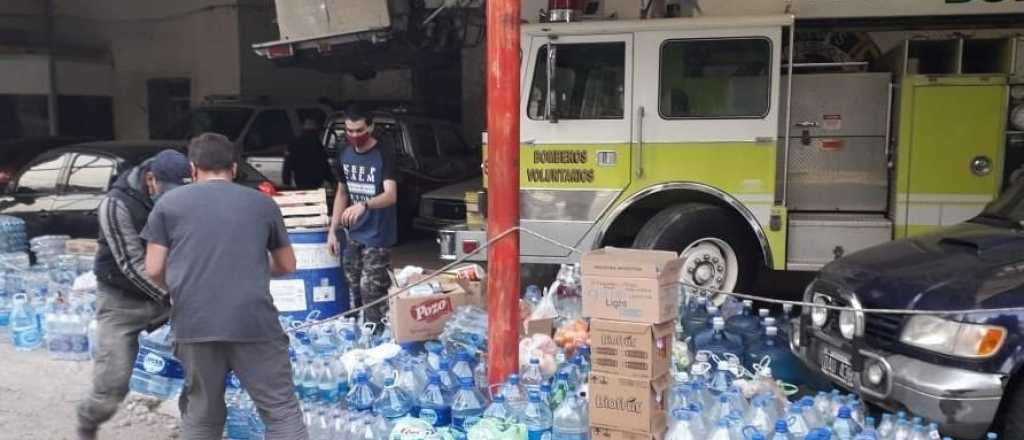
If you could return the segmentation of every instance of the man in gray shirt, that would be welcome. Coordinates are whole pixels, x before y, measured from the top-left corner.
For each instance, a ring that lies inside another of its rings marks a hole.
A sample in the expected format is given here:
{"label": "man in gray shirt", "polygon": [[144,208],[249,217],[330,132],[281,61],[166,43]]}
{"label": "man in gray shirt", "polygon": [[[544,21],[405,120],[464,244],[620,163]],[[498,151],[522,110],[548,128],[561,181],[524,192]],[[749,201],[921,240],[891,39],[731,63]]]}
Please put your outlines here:
{"label": "man in gray shirt", "polygon": [[147,241],[146,272],[154,281],[167,284],[172,303],[171,320],[176,340],[175,353],[185,368],[186,382],[179,405],[182,413],[184,439],[221,439],[226,415],[224,396],[226,374],[233,370],[254,401],[266,426],[266,439],[308,439],[299,403],[295,395],[288,353],[289,340],[281,328],[269,289],[270,278],[295,271],[296,260],[279,209],[270,197],[231,182],[237,171],[235,148],[225,136],[209,133],[193,139],[188,148],[195,183],[167,194],[153,209],[142,235]]}

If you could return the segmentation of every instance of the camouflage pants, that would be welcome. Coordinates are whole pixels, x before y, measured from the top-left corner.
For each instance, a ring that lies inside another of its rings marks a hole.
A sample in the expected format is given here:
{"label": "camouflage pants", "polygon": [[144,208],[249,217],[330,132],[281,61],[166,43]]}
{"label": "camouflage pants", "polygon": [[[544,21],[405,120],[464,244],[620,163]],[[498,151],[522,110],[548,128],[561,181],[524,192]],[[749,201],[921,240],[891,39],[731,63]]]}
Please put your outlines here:
{"label": "camouflage pants", "polygon": [[[388,272],[391,268],[389,248],[370,247],[349,239],[345,248],[343,264],[346,278],[349,288],[349,302],[352,309],[385,297],[391,285],[391,280]],[[364,317],[366,322],[380,323],[382,318],[387,315],[388,302],[384,301],[364,311]]]}

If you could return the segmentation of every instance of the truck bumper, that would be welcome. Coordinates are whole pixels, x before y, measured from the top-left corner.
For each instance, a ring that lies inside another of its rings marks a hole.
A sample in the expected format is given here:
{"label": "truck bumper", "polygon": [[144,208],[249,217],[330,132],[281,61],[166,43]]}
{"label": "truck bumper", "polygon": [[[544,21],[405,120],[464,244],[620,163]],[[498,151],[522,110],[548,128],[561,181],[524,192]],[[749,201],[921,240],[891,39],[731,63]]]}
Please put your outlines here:
{"label": "truck bumper", "polygon": [[[461,224],[441,229],[438,233],[438,242],[440,249],[439,259],[449,261],[465,257],[474,250],[485,245],[488,239],[486,227]],[[579,255],[560,247],[554,246],[528,234],[520,233],[520,262],[534,264],[556,264],[575,263],[579,261]],[[568,238],[567,243],[577,243],[572,237],[584,236],[585,231],[576,231],[570,228],[581,226],[572,224],[567,227],[559,223],[538,224],[524,221],[523,226],[546,236],[564,239]],[[471,257],[466,261],[482,262],[487,260],[487,252],[483,251]]]}
{"label": "truck bumper", "polygon": [[[474,227],[464,224],[449,227],[438,231],[439,257],[442,260],[451,261],[463,258],[477,248],[487,242],[486,229],[479,227]],[[481,252],[467,259],[470,261],[481,262],[486,260],[486,252]]]}
{"label": "truck bumper", "polygon": [[[878,388],[865,386],[863,376],[859,371],[853,375],[854,385],[852,390],[863,396],[865,400],[891,411],[905,410],[913,414],[939,423],[944,434],[962,438],[982,438],[991,426],[996,416],[1008,378],[1001,374],[986,373],[929,363],[904,355],[871,349],[873,350],[860,350],[859,356],[880,364],[885,372],[884,384]],[[791,346],[794,352],[809,369],[828,378],[822,371],[817,356],[813,354],[815,343],[808,343],[807,347]],[[814,331],[808,331],[815,339],[828,341],[832,338]]]}

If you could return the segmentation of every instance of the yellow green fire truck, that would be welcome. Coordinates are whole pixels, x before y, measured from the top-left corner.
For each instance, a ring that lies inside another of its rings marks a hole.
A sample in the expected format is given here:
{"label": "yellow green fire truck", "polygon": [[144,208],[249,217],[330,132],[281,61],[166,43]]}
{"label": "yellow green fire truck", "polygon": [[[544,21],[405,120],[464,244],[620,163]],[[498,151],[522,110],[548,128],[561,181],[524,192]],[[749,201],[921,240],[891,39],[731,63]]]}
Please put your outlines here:
{"label": "yellow green fire truck", "polygon": [[[522,25],[520,212],[522,226],[582,250],[610,246],[669,249],[683,253],[688,282],[723,291],[749,287],[761,268],[780,270],[814,270],[843,255],[876,244],[964,221],[975,215],[1008,184],[1023,161],[1024,142],[1024,41],[1021,14],[961,15],[937,20],[928,17],[815,19],[808,26],[828,31],[802,32],[805,22],[799,14],[587,21]],[[487,241],[482,225],[460,225],[440,231],[441,258],[461,258]],[[525,233],[521,235],[521,258],[524,263],[564,263],[577,261],[578,255]],[[1004,11],[1024,13],[1024,2],[974,3],[980,8],[996,5]]]}

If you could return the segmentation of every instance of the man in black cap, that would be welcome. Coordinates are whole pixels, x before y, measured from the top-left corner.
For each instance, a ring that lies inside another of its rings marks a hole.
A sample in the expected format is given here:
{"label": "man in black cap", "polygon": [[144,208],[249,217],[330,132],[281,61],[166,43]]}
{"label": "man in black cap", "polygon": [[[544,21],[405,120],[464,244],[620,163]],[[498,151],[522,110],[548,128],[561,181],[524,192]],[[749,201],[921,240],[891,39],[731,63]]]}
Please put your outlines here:
{"label": "man in black cap", "polygon": [[302,419],[302,410],[294,392],[293,374],[289,358],[289,340],[282,328],[269,288],[271,278],[296,271],[296,260],[280,210],[271,198],[252,189],[231,182],[237,173],[237,153],[232,142],[222,134],[207,133],[190,140],[189,153],[194,183],[163,198],[153,211],[142,234],[147,241],[146,272],[158,284],[167,286],[173,302],[172,315],[176,357],[181,360],[185,373],[185,390],[180,401],[183,437],[190,440],[221,440],[226,419],[225,376],[233,370],[254,402],[266,427],[266,438],[278,440],[308,440],[308,434]]}
{"label": "man in black cap", "polygon": [[97,214],[100,227],[97,253],[94,270],[98,283],[97,307],[98,337],[93,375],[93,385],[89,394],[80,404],[77,411],[79,439],[94,439],[100,425],[112,417],[129,390],[129,383],[138,351],[138,337],[143,330],[151,330],[161,326],[168,316],[169,304],[167,292],[145,275],[145,256],[146,244],[140,235],[156,200],[169,191],[185,183],[190,175],[189,160],[180,152],[168,149],[122,174],[113,185],[107,196],[100,204]]}

